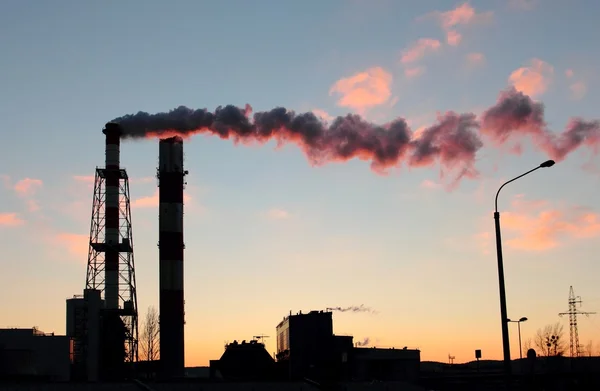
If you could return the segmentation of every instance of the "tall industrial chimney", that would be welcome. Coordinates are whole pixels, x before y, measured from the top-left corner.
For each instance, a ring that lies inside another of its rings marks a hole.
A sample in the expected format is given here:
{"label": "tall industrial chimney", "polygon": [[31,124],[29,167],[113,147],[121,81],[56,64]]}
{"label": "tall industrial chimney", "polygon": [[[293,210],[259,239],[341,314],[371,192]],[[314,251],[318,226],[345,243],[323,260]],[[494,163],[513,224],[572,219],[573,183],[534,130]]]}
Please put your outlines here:
{"label": "tall industrial chimney", "polygon": [[183,227],[183,191],[186,172],[183,168],[183,140],[179,136],[160,140],[159,145],[159,166],[158,170],[159,188],[159,274],[160,296],[159,308],[160,316],[160,359],[163,377],[182,377],[184,373],[184,268],[183,264],[184,252]]}
{"label": "tall industrial chimney", "polygon": [[105,285],[105,303],[107,309],[117,309],[119,305],[119,252],[118,248],[119,244],[119,207],[120,153],[120,144],[121,130],[118,124],[112,123],[107,123],[103,132],[106,136],[105,159],[105,173],[106,179],[105,186],[106,190],[105,201]]}

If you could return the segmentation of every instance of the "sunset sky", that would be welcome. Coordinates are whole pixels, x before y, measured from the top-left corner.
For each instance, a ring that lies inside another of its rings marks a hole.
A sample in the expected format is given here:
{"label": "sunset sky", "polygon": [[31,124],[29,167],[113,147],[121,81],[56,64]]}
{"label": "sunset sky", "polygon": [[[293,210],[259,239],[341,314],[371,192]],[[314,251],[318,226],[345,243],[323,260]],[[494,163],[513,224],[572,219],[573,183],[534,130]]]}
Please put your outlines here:
{"label": "sunset sky", "polygon": [[[105,1],[101,2],[6,0],[0,6],[0,120],[2,165],[0,169],[0,327],[32,327],[65,333],[65,300],[84,289],[95,166],[104,166],[104,123],[128,113],[168,111],[181,105],[213,111],[218,105],[251,105],[255,113],[282,106],[298,113],[312,111],[330,124],[335,117],[353,113],[381,126],[399,117],[405,118],[416,139],[448,111],[482,116],[511,87],[544,104],[546,128],[557,135],[564,131],[573,116],[588,121],[600,118],[600,52],[596,48],[600,2],[536,0],[440,1],[348,0],[282,2],[274,0],[240,1]],[[406,163],[375,173],[367,159],[313,165],[294,143],[247,146],[207,135],[195,135],[184,146],[189,173],[185,208],[186,366],[205,365],[222,354],[224,342],[266,334],[268,352],[275,352],[275,327],[288,312],[365,304],[377,313],[334,313],[334,332],[371,340],[371,346],[420,348],[422,360],[447,361],[450,353],[460,362],[474,360],[474,349],[482,349],[483,358],[501,359],[501,337],[493,217],[494,194],[502,183],[554,157],[527,124],[501,145],[482,129],[478,134],[484,146],[476,152],[471,174],[455,180],[467,163],[452,167],[435,159],[419,165]],[[582,311],[599,311],[600,186],[600,130],[592,126],[587,143],[571,149],[554,167],[538,171],[504,188],[499,201],[503,227],[508,314],[512,318],[529,317],[521,327],[524,341],[545,325],[561,321],[568,341],[568,320],[557,315],[566,310],[570,284],[583,299]],[[121,163],[130,176],[139,312],[158,304],[158,197],[155,175],[158,158],[158,141],[145,139],[121,144]],[[600,314],[580,319],[580,341],[600,343]],[[518,358],[517,327],[511,324],[512,357]]]}

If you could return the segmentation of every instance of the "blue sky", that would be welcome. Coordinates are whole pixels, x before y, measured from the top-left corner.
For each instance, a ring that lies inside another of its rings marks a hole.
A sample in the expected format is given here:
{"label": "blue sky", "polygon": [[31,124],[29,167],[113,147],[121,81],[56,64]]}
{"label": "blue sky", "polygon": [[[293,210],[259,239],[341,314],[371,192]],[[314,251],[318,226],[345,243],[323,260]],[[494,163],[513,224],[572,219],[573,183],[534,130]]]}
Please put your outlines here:
{"label": "blue sky", "polygon": [[[356,112],[379,124],[404,116],[414,130],[433,124],[439,111],[483,113],[511,83],[545,104],[548,127],[560,133],[572,115],[597,120],[600,54],[589,45],[600,33],[596,20],[600,5],[592,1],[471,1],[467,3],[444,1],[405,2],[364,0],[318,2],[160,1],[49,2],[9,0],[0,5],[0,116],[2,167],[0,246],[3,252],[0,291],[1,326],[38,327],[63,332],[65,299],[83,290],[92,192],[88,178],[104,160],[102,125],[114,118],[139,111],[161,112],[183,105],[196,108],[251,104],[255,112],[281,106],[300,112],[311,110],[333,116]],[[236,146],[230,141],[198,135],[185,144],[189,200],[186,206],[186,365],[202,365],[220,356],[224,340],[245,339],[263,333],[274,336],[275,324],[290,311],[363,304],[376,308],[378,314],[334,314],[335,332],[370,338],[379,346],[419,346],[424,359],[445,360],[450,352],[460,361],[472,360],[474,349],[482,348],[485,357],[500,358],[501,348],[492,213],[494,193],[500,184],[549,158],[526,138],[519,156],[484,139],[485,146],[477,155],[478,180],[466,179],[450,192],[439,177],[439,166],[392,170],[386,177],[371,172],[369,162],[358,160],[312,167],[296,145]],[[581,147],[550,170],[542,170],[503,189],[500,205],[506,215],[505,248],[509,316],[531,319],[523,328],[524,337],[532,336],[536,329],[561,320],[556,313],[566,310],[569,285],[584,299],[584,310],[600,310],[600,296],[595,281],[600,219],[596,195],[600,170],[591,148]],[[131,177],[139,309],[158,304],[158,209],[149,200],[156,192],[157,140],[123,142],[121,160]],[[363,74],[371,100],[340,107],[340,101],[356,92],[353,77]],[[593,317],[581,320],[581,340],[597,339],[600,322]],[[401,58],[423,38],[431,44],[417,60],[402,63]],[[463,10],[461,22],[444,24],[445,11]],[[347,89],[332,88],[344,78]],[[276,350],[273,337],[267,347]]]}

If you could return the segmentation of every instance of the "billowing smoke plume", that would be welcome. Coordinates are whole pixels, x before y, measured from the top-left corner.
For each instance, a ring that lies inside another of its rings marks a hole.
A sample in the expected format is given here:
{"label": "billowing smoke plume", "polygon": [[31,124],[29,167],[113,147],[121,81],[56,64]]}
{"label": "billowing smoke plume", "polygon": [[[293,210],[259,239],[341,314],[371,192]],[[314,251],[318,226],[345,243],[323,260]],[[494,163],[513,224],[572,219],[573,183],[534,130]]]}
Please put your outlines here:
{"label": "billowing smoke plume", "polygon": [[250,121],[251,106],[247,105],[244,109],[233,106],[218,107],[213,114],[205,109],[193,110],[182,106],[167,113],[150,114],[142,112],[117,118],[112,121],[120,124],[125,138],[159,137],[163,138],[177,134],[184,137],[199,133],[210,133],[225,139],[231,138],[236,141],[249,142],[254,141],[262,143],[275,138],[280,143],[293,142],[299,145],[313,164],[320,165],[333,161],[344,161],[356,158],[371,161],[373,170],[383,172],[386,168],[398,165],[410,154],[407,160],[410,165],[417,166],[429,165],[437,161],[448,167],[459,167],[460,171],[474,172],[473,166],[476,152],[483,145],[475,132],[477,126],[472,115],[460,115],[449,113],[439,118],[438,123],[423,132],[423,138],[415,138],[405,120],[397,119],[382,127],[366,121],[356,114],[338,117],[329,125],[320,120],[312,113],[297,114],[284,108],[276,108],[270,111],[255,113]]}
{"label": "billowing smoke plume", "polygon": [[299,145],[314,166],[334,161],[345,161],[354,158],[371,161],[372,170],[384,173],[386,168],[406,163],[411,167],[429,166],[437,162],[444,169],[458,172],[458,178],[465,176],[473,178],[478,174],[474,166],[476,154],[483,145],[480,133],[488,136],[499,146],[522,136],[531,136],[538,147],[554,160],[561,160],[582,145],[587,145],[596,153],[600,144],[600,121],[588,121],[573,118],[564,132],[558,135],[548,131],[544,118],[544,106],[512,88],[500,93],[497,103],[485,111],[479,120],[473,113],[458,114],[451,112],[438,116],[436,123],[420,132],[412,132],[404,119],[400,118],[385,125],[377,125],[366,121],[359,116],[350,114],[338,117],[329,124],[319,119],[312,113],[298,114],[281,107],[252,115],[252,109],[248,104],[243,108],[230,105],[217,108],[213,113],[203,109],[194,110],[181,106],[167,113],[150,114],[142,112],[117,118],[112,121],[120,124],[125,138],[167,137],[175,135],[186,137],[199,133],[213,134],[222,138],[247,143],[254,142],[265,143],[273,138],[280,143],[292,142]]}
{"label": "billowing smoke plume", "polygon": [[527,135],[531,136],[536,145],[551,158],[559,161],[564,159],[569,154],[584,144],[590,147],[596,154],[600,145],[600,121],[588,121],[578,118],[572,118],[564,131],[558,135],[549,131],[544,120],[544,104],[534,101],[526,95],[512,88],[501,93],[496,104],[483,113],[481,121],[482,133],[487,134],[499,145],[503,144],[512,139],[520,138]]}
{"label": "billowing smoke plume", "polygon": [[356,342],[356,346],[361,347],[368,346],[370,343],[370,339],[371,338],[367,337],[362,340],[364,341],[360,341]]}
{"label": "billowing smoke plume", "polygon": [[361,306],[338,307],[332,307],[325,309],[328,311],[349,312],[362,312],[377,313],[372,308],[364,306],[363,304],[359,305]]}

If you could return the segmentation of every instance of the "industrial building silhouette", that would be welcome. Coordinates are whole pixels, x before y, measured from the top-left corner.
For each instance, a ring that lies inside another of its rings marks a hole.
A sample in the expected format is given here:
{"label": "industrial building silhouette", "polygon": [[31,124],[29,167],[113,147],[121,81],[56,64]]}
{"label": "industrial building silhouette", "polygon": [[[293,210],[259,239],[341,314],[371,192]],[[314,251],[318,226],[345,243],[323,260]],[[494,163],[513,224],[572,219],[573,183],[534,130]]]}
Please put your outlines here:
{"label": "industrial building silhouette", "polygon": [[417,382],[419,374],[420,351],[415,349],[389,349],[354,347],[352,336],[338,336],[333,333],[333,313],[326,311],[311,311],[305,314],[300,312],[294,315],[287,316],[276,326],[277,338],[277,351],[275,359],[269,355],[263,344],[256,340],[228,343],[221,359],[210,361],[211,376],[231,380],[245,380],[274,379],[296,381],[310,380],[320,384],[327,384],[342,381],[394,381]]}
{"label": "industrial building silhouette", "polygon": [[[333,333],[333,313],[321,310],[286,316],[276,327],[278,344],[275,358],[266,351],[264,343],[254,340],[228,343],[220,359],[211,360],[207,378],[214,381],[311,381],[317,384],[328,384],[343,381],[399,381],[417,383],[419,375],[420,351],[412,349],[387,349],[355,347],[352,336],[338,336]],[[76,337],[49,335],[34,329],[0,329],[0,373],[4,378],[23,379],[38,378],[51,381],[119,381],[135,378],[148,379],[160,379],[162,370],[160,362],[142,362],[124,363],[124,350],[105,349],[102,344],[110,347],[123,346],[121,338],[117,344],[113,339],[108,341],[97,337],[89,337],[85,353],[76,349]],[[74,318],[84,307],[80,300],[88,300],[88,308],[91,312],[101,304],[98,291],[86,292],[84,298],[75,298],[67,300],[67,308],[71,311],[67,318],[67,329],[69,333],[77,322]],[[88,317],[89,330],[96,329],[99,335],[103,334],[104,324],[99,317]],[[100,375],[92,380],[86,375],[96,371]],[[87,356],[78,358],[79,353]],[[98,325],[90,325],[93,320]]]}

